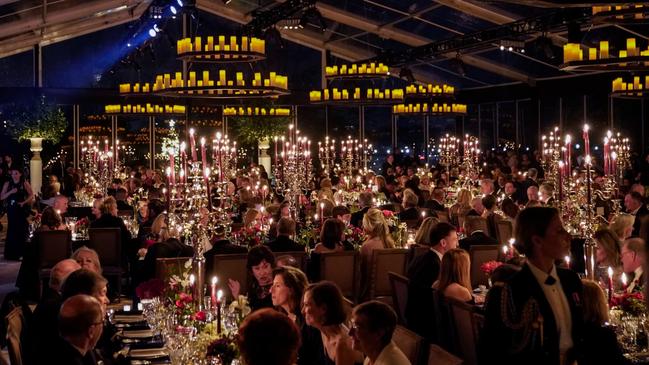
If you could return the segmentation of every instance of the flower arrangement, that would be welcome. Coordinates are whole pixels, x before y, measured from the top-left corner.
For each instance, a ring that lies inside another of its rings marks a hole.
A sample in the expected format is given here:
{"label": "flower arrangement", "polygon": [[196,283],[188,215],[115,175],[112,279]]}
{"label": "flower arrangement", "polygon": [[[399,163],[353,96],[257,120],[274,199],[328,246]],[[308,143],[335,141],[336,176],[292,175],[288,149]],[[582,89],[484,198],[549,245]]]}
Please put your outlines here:
{"label": "flower arrangement", "polygon": [[480,266],[480,270],[485,274],[489,276],[491,276],[496,269],[502,265],[503,265],[503,263],[499,261],[492,260],[484,263]]}
{"label": "flower arrangement", "polygon": [[261,225],[257,224],[249,227],[243,227],[240,231],[236,233],[238,241],[243,245],[251,247],[262,244],[266,238],[266,232],[263,231]]}
{"label": "flower arrangement", "polygon": [[236,336],[229,333],[224,333],[217,338],[212,341],[207,347],[206,352],[206,357],[215,357],[219,359],[223,365],[227,365],[231,364],[233,360],[239,356],[239,352],[237,344],[237,340]]}
{"label": "flower arrangement", "polygon": [[614,308],[620,310],[624,313],[636,316],[646,313],[647,309],[646,304],[644,300],[644,296],[642,291],[638,291],[639,292],[617,294],[612,296],[611,301],[611,308]]}
{"label": "flower arrangement", "polygon": [[357,227],[351,226],[346,226],[344,233],[345,237],[345,241],[354,246],[354,247],[358,247],[367,240],[367,237],[363,230]]}
{"label": "flower arrangement", "polygon": [[229,309],[230,311],[239,315],[239,320],[241,320],[251,312],[251,308],[249,306],[247,297],[243,295],[240,295],[230,304]]}
{"label": "flower arrangement", "polygon": [[297,232],[295,241],[301,245],[310,247],[318,240],[319,234],[319,229],[313,225],[313,223],[309,220],[305,225],[301,226],[298,232]]}

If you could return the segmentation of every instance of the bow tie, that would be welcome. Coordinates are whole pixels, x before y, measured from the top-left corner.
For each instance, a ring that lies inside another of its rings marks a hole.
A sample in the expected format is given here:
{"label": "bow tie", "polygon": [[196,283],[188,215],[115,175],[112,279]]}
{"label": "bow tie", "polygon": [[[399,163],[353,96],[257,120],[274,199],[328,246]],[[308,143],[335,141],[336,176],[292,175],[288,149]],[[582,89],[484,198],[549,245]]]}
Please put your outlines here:
{"label": "bow tie", "polygon": [[553,276],[549,275],[546,279],[544,283],[546,285],[554,285],[556,282],[557,281]]}

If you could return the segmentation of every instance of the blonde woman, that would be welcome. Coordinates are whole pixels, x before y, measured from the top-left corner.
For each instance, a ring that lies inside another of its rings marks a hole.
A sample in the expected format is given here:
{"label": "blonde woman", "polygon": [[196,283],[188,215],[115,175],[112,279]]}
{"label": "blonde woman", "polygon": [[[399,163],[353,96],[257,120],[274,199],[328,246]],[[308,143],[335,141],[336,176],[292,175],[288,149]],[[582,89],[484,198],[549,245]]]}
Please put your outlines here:
{"label": "blonde woman", "polygon": [[362,244],[361,251],[361,255],[366,258],[371,257],[371,251],[375,249],[379,249],[394,248],[395,246],[394,242],[390,234],[388,225],[381,210],[374,208],[370,208],[363,218],[362,223],[363,230],[369,238]]}
{"label": "blonde woman", "polygon": [[258,221],[261,217],[261,215],[259,211],[253,208],[249,208],[246,212],[243,218],[243,221],[244,227],[248,228],[254,226]]}
{"label": "blonde woman", "polygon": [[71,259],[75,260],[82,268],[89,270],[100,275],[102,274],[102,270],[98,254],[94,249],[89,248],[86,246],[82,246],[72,253]]}
{"label": "blonde woman", "polygon": [[439,221],[436,217],[426,217],[420,226],[415,235],[415,244],[422,246],[431,246],[430,237],[430,233],[432,229],[436,226]]}
{"label": "blonde woman", "polygon": [[334,201],[334,193],[332,187],[332,183],[330,179],[329,178],[325,178],[320,181],[320,188],[318,192],[318,199],[327,199],[331,201]]}
{"label": "blonde woman", "polygon": [[456,203],[452,207],[451,205],[450,211],[452,222],[455,226],[459,226],[459,222],[458,217],[466,215],[472,208],[471,206],[471,202],[473,198],[471,191],[467,189],[460,189],[457,195]]}
{"label": "blonde woman", "polygon": [[473,298],[471,289],[470,272],[470,259],[468,254],[465,250],[456,248],[448,251],[443,256],[440,269],[440,278],[433,284],[433,288],[437,289],[441,293],[447,298],[451,298],[463,302],[472,302]]}
{"label": "blonde woman", "polygon": [[624,240],[632,235],[634,220],[635,222],[635,216],[625,213],[619,213],[614,219],[608,227],[617,235],[620,240]]}

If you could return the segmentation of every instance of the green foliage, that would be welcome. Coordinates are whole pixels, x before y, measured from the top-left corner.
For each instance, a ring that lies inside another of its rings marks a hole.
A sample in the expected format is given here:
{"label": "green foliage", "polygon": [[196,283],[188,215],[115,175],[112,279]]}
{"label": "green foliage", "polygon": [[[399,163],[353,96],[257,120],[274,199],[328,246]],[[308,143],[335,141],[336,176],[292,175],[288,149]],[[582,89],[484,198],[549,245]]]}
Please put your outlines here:
{"label": "green foliage", "polygon": [[68,123],[62,110],[57,106],[47,103],[44,96],[41,96],[36,103],[26,104],[14,104],[9,106],[7,114],[8,129],[12,136],[20,141],[27,140],[31,138],[41,138],[54,144],[58,143],[63,136],[67,127]]}
{"label": "green foliage", "polygon": [[240,143],[256,145],[258,141],[268,137],[269,138],[276,136],[284,135],[286,133],[291,117],[282,117],[256,116],[254,117],[230,117],[231,126],[232,126],[234,139],[240,142]]}

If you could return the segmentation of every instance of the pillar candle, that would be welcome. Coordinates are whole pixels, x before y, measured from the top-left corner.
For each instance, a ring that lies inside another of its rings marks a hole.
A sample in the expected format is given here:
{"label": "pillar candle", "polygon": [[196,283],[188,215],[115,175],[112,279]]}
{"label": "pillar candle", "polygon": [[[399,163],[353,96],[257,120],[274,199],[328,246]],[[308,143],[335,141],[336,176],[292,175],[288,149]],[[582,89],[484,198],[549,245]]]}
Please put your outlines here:
{"label": "pillar candle", "polygon": [[190,136],[190,149],[192,160],[193,161],[197,161],[197,157],[195,147],[195,136],[194,138],[195,131],[192,127],[189,132]]}

